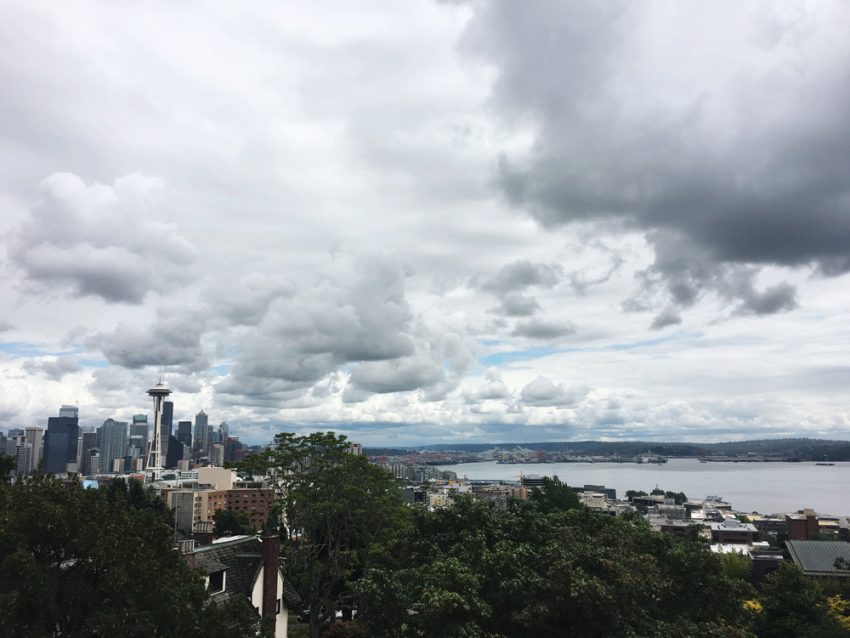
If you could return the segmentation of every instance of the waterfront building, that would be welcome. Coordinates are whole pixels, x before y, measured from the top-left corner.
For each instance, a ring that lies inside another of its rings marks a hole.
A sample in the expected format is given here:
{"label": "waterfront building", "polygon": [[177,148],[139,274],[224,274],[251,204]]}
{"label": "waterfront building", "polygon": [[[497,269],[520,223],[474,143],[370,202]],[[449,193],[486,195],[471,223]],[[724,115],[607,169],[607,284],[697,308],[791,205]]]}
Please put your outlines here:
{"label": "waterfront building", "polygon": [[850,543],[831,541],[809,540],[788,540],[785,544],[792,559],[805,575],[817,581],[828,592],[845,589],[850,581]]}
{"label": "waterfront building", "polygon": [[817,517],[813,509],[805,509],[801,511],[786,515],[786,524],[788,536],[791,540],[808,540],[816,538],[819,533],[819,525]]}
{"label": "waterfront building", "polygon": [[737,519],[733,518],[729,518],[721,522],[713,522],[708,524],[711,534],[712,542],[724,544],[752,544],[759,532],[754,525],[750,523],[743,523]]}

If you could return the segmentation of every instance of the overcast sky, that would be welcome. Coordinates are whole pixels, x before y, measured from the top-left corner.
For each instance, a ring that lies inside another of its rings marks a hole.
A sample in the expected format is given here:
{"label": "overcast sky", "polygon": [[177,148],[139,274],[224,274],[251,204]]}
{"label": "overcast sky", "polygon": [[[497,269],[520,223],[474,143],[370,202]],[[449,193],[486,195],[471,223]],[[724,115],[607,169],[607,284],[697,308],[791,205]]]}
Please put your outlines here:
{"label": "overcast sky", "polygon": [[145,391],[162,376],[175,392],[175,418],[188,419],[202,408],[248,442],[265,442],[278,430],[336,429],[367,445],[589,439],[720,440],[784,436],[850,438],[850,8],[847,2],[408,1],[41,3],[2,0],[0,15],[0,427],[43,425],[62,403],[78,404],[86,427],[150,409]]}

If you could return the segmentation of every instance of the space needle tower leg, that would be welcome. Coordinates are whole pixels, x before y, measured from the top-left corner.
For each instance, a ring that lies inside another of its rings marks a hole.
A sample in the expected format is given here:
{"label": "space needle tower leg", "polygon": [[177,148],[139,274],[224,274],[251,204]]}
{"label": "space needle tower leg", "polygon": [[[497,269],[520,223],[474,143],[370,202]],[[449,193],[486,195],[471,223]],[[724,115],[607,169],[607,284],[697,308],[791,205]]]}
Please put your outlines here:
{"label": "space needle tower leg", "polygon": [[161,422],[163,401],[172,392],[161,381],[155,386],[146,392],[153,398],[154,408],[154,428],[153,439],[151,443],[146,470],[147,477],[149,482],[157,481],[161,479],[162,475],[161,440]]}

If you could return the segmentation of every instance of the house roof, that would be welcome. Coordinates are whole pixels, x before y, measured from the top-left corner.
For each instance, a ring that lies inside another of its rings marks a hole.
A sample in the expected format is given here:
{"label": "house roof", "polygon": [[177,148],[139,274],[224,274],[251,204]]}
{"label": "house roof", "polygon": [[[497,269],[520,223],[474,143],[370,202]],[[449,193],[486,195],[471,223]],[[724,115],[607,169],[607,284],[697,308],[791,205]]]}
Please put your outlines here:
{"label": "house roof", "polygon": [[[242,536],[197,548],[194,553],[195,567],[207,575],[226,568],[225,591],[215,595],[214,598],[222,600],[242,596],[250,598],[255,581],[262,566],[262,540],[256,536]],[[300,603],[300,598],[291,583],[283,577],[283,587],[282,596],[288,607],[292,607]]]}
{"label": "house roof", "polygon": [[785,543],[793,560],[807,575],[824,576],[850,577],[850,570],[835,568],[836,560],[840,558],[846,561],[850,561],[850,543],[837,541],[790,540]]}

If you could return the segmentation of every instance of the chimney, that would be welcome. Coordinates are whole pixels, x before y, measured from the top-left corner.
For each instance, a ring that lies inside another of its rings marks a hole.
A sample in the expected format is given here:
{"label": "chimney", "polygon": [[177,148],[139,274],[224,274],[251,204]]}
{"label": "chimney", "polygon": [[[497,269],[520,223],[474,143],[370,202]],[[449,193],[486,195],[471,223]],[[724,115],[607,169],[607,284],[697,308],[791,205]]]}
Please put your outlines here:
{"label": "chimney", "polygon": [[275,619],[277,613],[279,560],[280,544],[280,538],[276,532],[266,531],[262,537],[263,583],[262,606],[262,617]]}
{"label": "chimney", "polygon": [[806,538],[809,539],[815,538],[819,532],[819,523],[815,511],[811,509],[805,509],[804,514],[806,518]]}
{"label": "chimney", "polygon": [[191,568],[195,568],[195,557],[194,552],[195,548],[195,544],[193,540],[183,540],[178,543],[179,551],[183,559]]}

